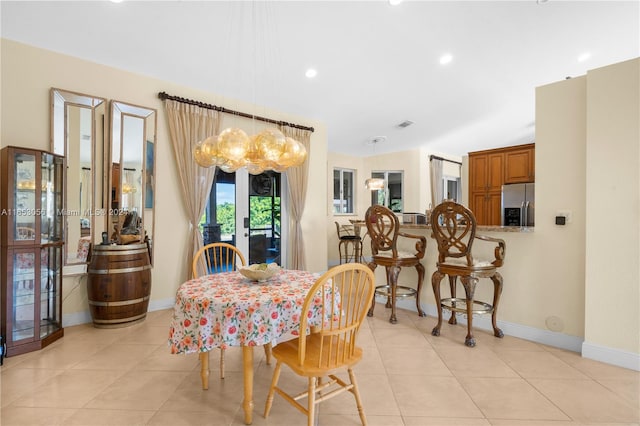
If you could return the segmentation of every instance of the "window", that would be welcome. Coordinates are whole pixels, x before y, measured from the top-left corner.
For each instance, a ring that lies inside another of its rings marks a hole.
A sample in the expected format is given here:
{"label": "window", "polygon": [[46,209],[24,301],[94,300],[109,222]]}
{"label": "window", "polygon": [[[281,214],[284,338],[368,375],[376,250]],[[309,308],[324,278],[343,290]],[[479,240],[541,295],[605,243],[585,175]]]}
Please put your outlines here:
{"label": "window", "polygon": [[375,190],[371,191],[371,204],[378,204],[386,206],[394,212],[399,213],[403,213],[403,172],[399,171],[376,171],[378,172],[372,172],[372,178],[381,178],[385,180],[385,186],[383,190]]}
{"label": "window", "polygon": [[334,214],[354,214],[354,192],[355,170],[339,168],[334,168],[333,175],[334,188],[333,203],[333,210]]}
{"label": "window", "polygon": [[449,176],[443,176],[443,197],[448,200],[452,200],[456,202],[461,202],[461,180],[459,177]]}

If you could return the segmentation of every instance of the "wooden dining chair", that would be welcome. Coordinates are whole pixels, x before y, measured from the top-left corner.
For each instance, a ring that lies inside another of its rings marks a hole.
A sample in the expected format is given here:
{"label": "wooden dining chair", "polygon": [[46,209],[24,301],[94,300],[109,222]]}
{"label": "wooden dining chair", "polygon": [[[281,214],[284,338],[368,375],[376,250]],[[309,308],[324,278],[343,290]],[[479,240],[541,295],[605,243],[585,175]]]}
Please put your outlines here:
{"label": "wooden dining chair", "polygon": [[[373,298],[375,283],[374,273],[367,266],[357,263],[347,263],[332,268],[320,277],[310,289],[303,304],[300,325],[300,333],[298,338],[279,344],[273,348],[273,354],[277,361],[265,406],[264,418],[268,418],[276,392],[299,410],[307,415],[309,426],[313,425],[316,405],[345,391],[351,392],[355,397],[357,408],[362,424],[366,426],[366,419],[354,373],[352,367],[362,359],[362,349],[356,345],[356,339],[362,322]],[[305,392],[292,396],[277,386],[283,363],[297,374],[308,378],[308,385]],[[336,376],[337,371],[346,369],[349,377],[349,384]],[[318,313],[321,324],[310,323],[311,311]],[[303,406],[298,400],[307,397],[307,406]],[[308,334],[305,330],[312,330]]]}
{"label": "wooden dining chair", "polygon": [[[192,264],[192,270],[193,278],[197,278],[204,275],[234,271],[241,267],[246,266],[246,261],[244,255],[234,246],[227,243],[218,242],[206,245],[198,250],[193,259]],[[209,359],[208,351],[200,354],[200,359],[203,364],[203,371],[208,372]],[[225,370],[224,361],[224,349],[221,348],[220,359],[220,378],[224,379]],[[268,365],[271,361],[271,344],[266,344],[264,347]],[[203,378],[203,388],[208,390],[208,373]]]}
{"label": "wooden dining chair", "polygon": [[[378,266],[384,266],[386,273],[386,285],[377,286],[375,291],[377,295],[387,296],[386,308],[391,308],[391,313],[389,321],[393,324],[397,323],[396,310],[396,302],[397,298],[411,297],[415,296],[418,315],[422,317],[426,316],[420,305],[421,291],[425,274],[425,269],[421,262],[426,253],[426,237],[402,232],[399,228],[399,220],[393,211],[382,205],[373,205],[365,212],[365,221],[371,242],[372,258],[368,265],[373,271]],[[398,284],[398,278],[402,267],[415,267],[418,277],[415,288]],[[403,239],[409,244],[413,244],[415,249],[410,251],[402,250],[398,243]],[[375,300],[369,311],[369,316],[373,315]]]}
{"label": "wooden dining chair", "polygon": [[[431,223],[433,234],[438,246],[438,259],[435,271],[432,276],[432,283],[438,314],[438,321],[431,334],[439,337],[444,309],[451,311],[450,324],[457,324],[456,313],[461,313],[467,316],[467,334],[465,340],[465,346],[474,347],[476,343],[472,333],[473,319],[474,314],[491,313],[494,335],[499,338],[503,337],[503,332],[497,327],[496,316],[503,285],[502,277],[496,269],[503,265],[506,249],[504,240],[476,234],[476,219],[472,212],[465,207],[452,201],[445,201],[434,208],[431,217]],[[493,282],[494,288],[493,300],[491,304],[477,300],[473,297],[480,278],[489,278]],[[496,243],[493,261],[479,259],[473,256],[472,248],[475,240]],[[440,284],[445,275],[449,277],[451,297],[442,299],[440,292]],[[456,298],[456,281],[459,276],[465,291],[465,298]]]}

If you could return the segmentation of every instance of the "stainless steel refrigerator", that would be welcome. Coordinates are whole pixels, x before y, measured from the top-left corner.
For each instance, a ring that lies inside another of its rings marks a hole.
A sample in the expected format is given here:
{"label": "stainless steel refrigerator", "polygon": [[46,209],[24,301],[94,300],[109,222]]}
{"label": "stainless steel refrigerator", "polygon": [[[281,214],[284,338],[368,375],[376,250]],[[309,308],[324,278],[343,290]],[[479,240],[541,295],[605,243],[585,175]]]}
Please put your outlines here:
{"label": "stainless steel refrigerator", "polygon": [[504,226],[518,226],[523,227],[534,226],[535,220],[535,183],[525,183],[523,184],[508,184],[502,186],[501,209],[501,213],[502,219],[501,224]]}

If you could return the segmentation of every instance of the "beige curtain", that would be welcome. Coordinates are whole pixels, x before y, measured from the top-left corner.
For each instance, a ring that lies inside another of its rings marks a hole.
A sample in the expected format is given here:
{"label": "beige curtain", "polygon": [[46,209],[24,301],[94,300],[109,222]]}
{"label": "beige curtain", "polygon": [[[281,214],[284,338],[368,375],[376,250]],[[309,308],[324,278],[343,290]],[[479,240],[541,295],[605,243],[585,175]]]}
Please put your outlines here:
{"label": "beige curtain", "polygon": [[191,265],[193,256],[203,245],[202,233],[198,225],[204,211],[212,185],[215,174],[215,167],[209,168],[202,168],[194,161],[192,153],[196,144],[207,137],[218,134],[221,125],[222,115],[217,111],[171,100],[165,100],[165,109],[167,114],[170,136],[179,173],[182,188],[183,200],[190,226],[190,230],[187,253],[183,260],[187,263],[188,276],[191,276]]}
{"label": "beige curtain", "polygon": [[307,158],[303,164],[298,167],[292,167],[286,170],[288,186],[288,191],[290,203],[290,230],[289,246],[291,251],[289,269],[305,270],[306,266],[304,247],[304,240],[300,223],[304,212],[308,181],[309,164],[311,152],[310,147],[311,131],[283,126],[282,130],[285,135],[294,139],[302,143],[305,147],[308,153]]}
{"label": "beige curtain", "polygon": [[435,208],[438,204],[442,203],[444,197],[443,182],[443,161],[435,158],[431,158],[430,163],[431,192],[432,208]]}

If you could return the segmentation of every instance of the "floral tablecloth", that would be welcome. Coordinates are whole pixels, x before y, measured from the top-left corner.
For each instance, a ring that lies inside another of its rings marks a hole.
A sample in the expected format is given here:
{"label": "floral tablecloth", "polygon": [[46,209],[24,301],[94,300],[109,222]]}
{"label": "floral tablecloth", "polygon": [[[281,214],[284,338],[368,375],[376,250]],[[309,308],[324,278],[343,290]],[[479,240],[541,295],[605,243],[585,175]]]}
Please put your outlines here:
{"label": "floral tablecloth", "polygon": [[[210,275],[188,281],[182,284],[177,291],[173,317],[170,327],[169,342],[171,353],[184,353],[205,352],[217,348],[226,348],[230,346],[253,346],[277,343],[277,339],[288,333],[297,335],[300,322],[300,316],[303,302],[310,288],[320,275],[305,271],[283,270],[265,283],[252,282],[237,272],[229,272]],[[320,320],[321,295],[319,293],[317,299],[309,313],[310,325],[318,324]],[[332,294],[328,291],[325,297],[330,298]]]}

